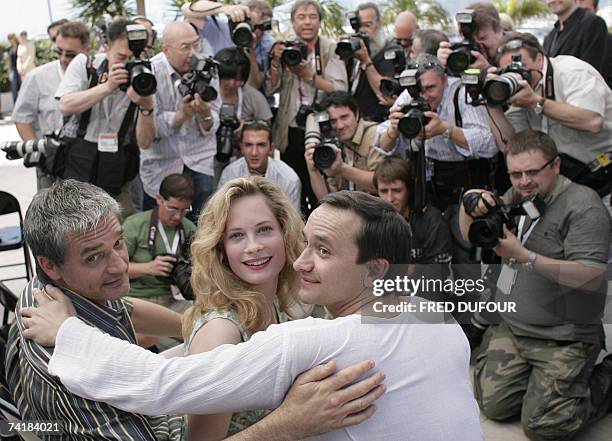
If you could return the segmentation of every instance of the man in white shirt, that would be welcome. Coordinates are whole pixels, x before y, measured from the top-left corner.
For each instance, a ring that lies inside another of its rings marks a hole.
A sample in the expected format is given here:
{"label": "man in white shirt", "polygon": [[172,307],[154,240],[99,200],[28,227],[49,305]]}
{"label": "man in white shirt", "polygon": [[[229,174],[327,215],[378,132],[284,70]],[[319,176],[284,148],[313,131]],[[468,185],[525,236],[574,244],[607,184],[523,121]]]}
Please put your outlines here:
{"label": "man in white shirt", "polygon": [[[334,440],[446,440],[454,436],[466,441],[483,439],[479,421],[479,414],[469,379],[469,349],[467,341],[458,324],[434,324],[436,317],[411,312],[380,314],[376,304],[400,306],[409,303],[418,311],[423,303],[413,296],[410,301],[390,295],[383,298],[373,296],[373,289],[384,276],[398,273],[390,265],[410,262],[408,241],[395,239],[409,234],[409,226],[391,204],[363,192],[340,191],[326,196],[311,215],[305,228],[306,248],[293,265],[303,279],[299,296],[306,303],[325,305],[335,320],[309,318],[271,326],[240,345],[223,345],[213,351],[186,357],[167,359],[134,346],[116,341],[72,318],[61,324],[68,316],[65,300],[54,289],[48,289],[58,301],[50,301],[40,294],[36,297],[44,307],[24,310],[29,336],[35,335],[39,344],[56,344],[49,369],[70,390],[82,396],[105,401],[121,409],[146,413],[218,413],[239,410],[278,407],[296,376],[306,369],[334,359],[342,366],[371,356],[387,377],[387,393],[377,401],[378,417],[363,424],[334,431],[317,439]],[[50,326],[38,326],[43,321],[52,322]]]}
{"label": "man in white shirt", "polygon": [[[20,136],[23,141],[39,139],[62,128],[62,116],[60,112],[58,102],[55,98],[55,93],[68,66],[78,54],[89,52],[89,30],[85,25],[79,22],[67,22],[59,28],[55,41],[56,45],[53,51],[57,54],[58,59],[38,67],[30,72],[22,85],[12,116]],[[37,167],[37,187],[39,191],[50,186],[54,179],[46,173],[39,167]]]}
{"label": "man in white shirt", "polygon": [[292,168],[282,161],[269,157],[274,148],[271,142],[271,129],[266,121],[246,121],[241,131],[240,140],[240,148],[242,157],[233,162],[224,169],[220,179],[218,187],[222,187],[225,183],[235,178],[256,175],[262,176],[278,185],[299,212],[300,206],[301,183],[298,176]]}

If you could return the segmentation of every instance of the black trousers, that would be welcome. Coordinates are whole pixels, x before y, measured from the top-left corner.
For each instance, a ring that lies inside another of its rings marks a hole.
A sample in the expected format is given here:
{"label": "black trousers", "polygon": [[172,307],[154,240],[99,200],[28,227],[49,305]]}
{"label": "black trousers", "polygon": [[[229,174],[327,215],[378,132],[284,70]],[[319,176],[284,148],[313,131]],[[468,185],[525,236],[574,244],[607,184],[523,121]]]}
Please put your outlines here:
{"label": "black trousers", "polygon": [[311,212],[316,208],[318,201],[313,192],[307,167],[306,162],[304,157],[305,153],[305,131],[302,129],[289,127],[288,144],[285,153],[281,154],[281,159],[291,167],[296,172],[300,179],[302,188],[301,197],[301,209],[303,216],[307,219]]}

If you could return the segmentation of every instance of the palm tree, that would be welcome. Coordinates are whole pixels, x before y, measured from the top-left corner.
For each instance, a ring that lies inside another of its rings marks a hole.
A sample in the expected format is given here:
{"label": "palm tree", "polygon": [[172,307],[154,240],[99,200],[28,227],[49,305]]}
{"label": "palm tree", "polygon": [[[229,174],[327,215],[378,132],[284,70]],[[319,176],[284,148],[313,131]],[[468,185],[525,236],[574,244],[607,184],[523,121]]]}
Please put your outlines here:
{"label": "palm tree", "polygon": [[430,26],[440,27],[445,30],[449,29],[451,22],[449,15],[442,5],[435,0],[389,0],[384,3],[382,8],[384,11],[382,15],[383,23],[385,25],[393,24],[397,15],[401,12],[406,11],[410,11],[414,13],[421,27]]}
{"label": "palm tree", "polygon": [[111,17],[120,16],[128,16],[133,15],[134,10],[131,1],[123,0],[72,0],[72,6],[80,11],[78,16],[93,24],[97,19],[105,14],[109,14]]}
{"label": "palm tree", "polygon": [[346,12],[344,8],[334,0],[324,0],[320,2],[323,13],[324,19],[322,20],[320,29],[322,34],[328,36],[337,36],[347,33],[342,29],[346,21]]}
{"label": "palm tree", "polygon": [[521,22],[528,18],[542,16],[549,13],[548,7],[546,5],[543,0],[494,0],[493,3],[500,13],[507,13],[515,22],[517,26],[521,24]]}

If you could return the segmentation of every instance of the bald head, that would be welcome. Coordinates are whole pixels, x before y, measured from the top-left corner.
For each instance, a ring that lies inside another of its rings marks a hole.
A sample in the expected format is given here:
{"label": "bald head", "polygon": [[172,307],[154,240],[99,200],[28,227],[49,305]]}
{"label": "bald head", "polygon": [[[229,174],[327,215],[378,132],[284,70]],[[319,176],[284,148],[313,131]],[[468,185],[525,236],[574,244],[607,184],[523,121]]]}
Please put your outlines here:
{"label": "bald head", "polygon": [[191,39],[198,36],[195,30],[192,25],[187,22],[182,21],[182,22],[175,21],[168,24],[164,29],[163,33],[163,37],[164,45],[171,45],[175,43],[180,40],[187,39]]}
{"label": "bald head", "polygon": [[409,51],[412,45],[414,35],[418,27],[416,16],[411,11],[404,11],[397,15],[394,27],[394,35],[399,44],[407,51]]}
{"label": "bald head", "polygon": [[172,22],[165,27],[163,34],[163,45],[162,50],[171,66],[181,75],[191,70],[191,58],[194,53],[200,53],[200,40],[198,35],[192,25],[186,22]]}

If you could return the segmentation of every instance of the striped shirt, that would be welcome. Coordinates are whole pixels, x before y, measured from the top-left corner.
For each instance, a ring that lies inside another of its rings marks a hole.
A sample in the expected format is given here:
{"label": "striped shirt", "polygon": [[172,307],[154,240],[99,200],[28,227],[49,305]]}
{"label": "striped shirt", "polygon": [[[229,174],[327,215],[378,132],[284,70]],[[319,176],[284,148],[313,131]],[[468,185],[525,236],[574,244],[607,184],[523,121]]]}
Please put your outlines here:
{"label": "striped shirt", "polygon": [[[177,82],[181,77],[170,64],[164,53],[158,53],[151,61],[157,81],[157,90],[155,96],[155,122],[156,128],[155,139],[151,147],[140,151],[140,174],[145,192],[152,197],[157,194],[163,178],[172,173],[182,173],[185,166],[192,170],[206,175],[213,176],[213,159],[217,147],[216,134],[219,124],[218,114],[221,102],[219,97],[211,103],[212,107],[213,127],[208,131],[202,130],[194,116],[178,127],[174,125],[176,113],[181,107],[182,97],[177,88]],[[218,91],[218,80],[214,78],[211,84]]]}
{"label": "striped shirt", "polygon": [[[469,149],[462,148],[449,139],[445,139],[442,135],[426,140],[425,146],[428,158],[441,161],[458,162],[467,159],[492,158],[497,155],[498,151],[495,139],[490,127],[486,107],[482,106],[475,107],[465,103],[465,94],[463,90],[459,92],[459,108],[462,119],[462,130],[468,144]],[[449,77],[440,105],[435,111],[441,119],[453,126],[455,125],[455,116],[454,95],[457,88],[461,86],[461,79]],[[387,130],[390,124],[388,120],[378,125],[375,146],[378,151],[387,155],[396,153],[405,158],[409,156],[410,147],[409,140],[401,134],[397,138],[394,150],[390,152],[386,152],[380,148],[380,138]],[[412,102],[408,91],[403,91],[395,102],[394,106],[403,106]]]}
{"label": "striped shirt", "polygon": [[[65,439],[135,440],[175,440],[180,438],[181,417],[170,417],[164,416],[154,417],[125,412],[104,403],[84,399],[69,392],[58,379],[48,373],[48,364],[53,354],[54,347],[44,347],[22,337],[24,327],[20,313],[21,308],[35,306],[32,291],[33,287],[42,288],[42,284],[35,277],[25,288],[17,306],[15,322],[10,330],[5,361],[8,385],[23,420],[57,420],[61,422],[62,435],[39,434],[44,440]],[[107,301],[106,305],[99,305],[65,289],[61,289],[72,301],[80,319],[89,324],[112,336],[132,343],[136,343],[135,332],[130,318],[131,304],[122,300]]]}

